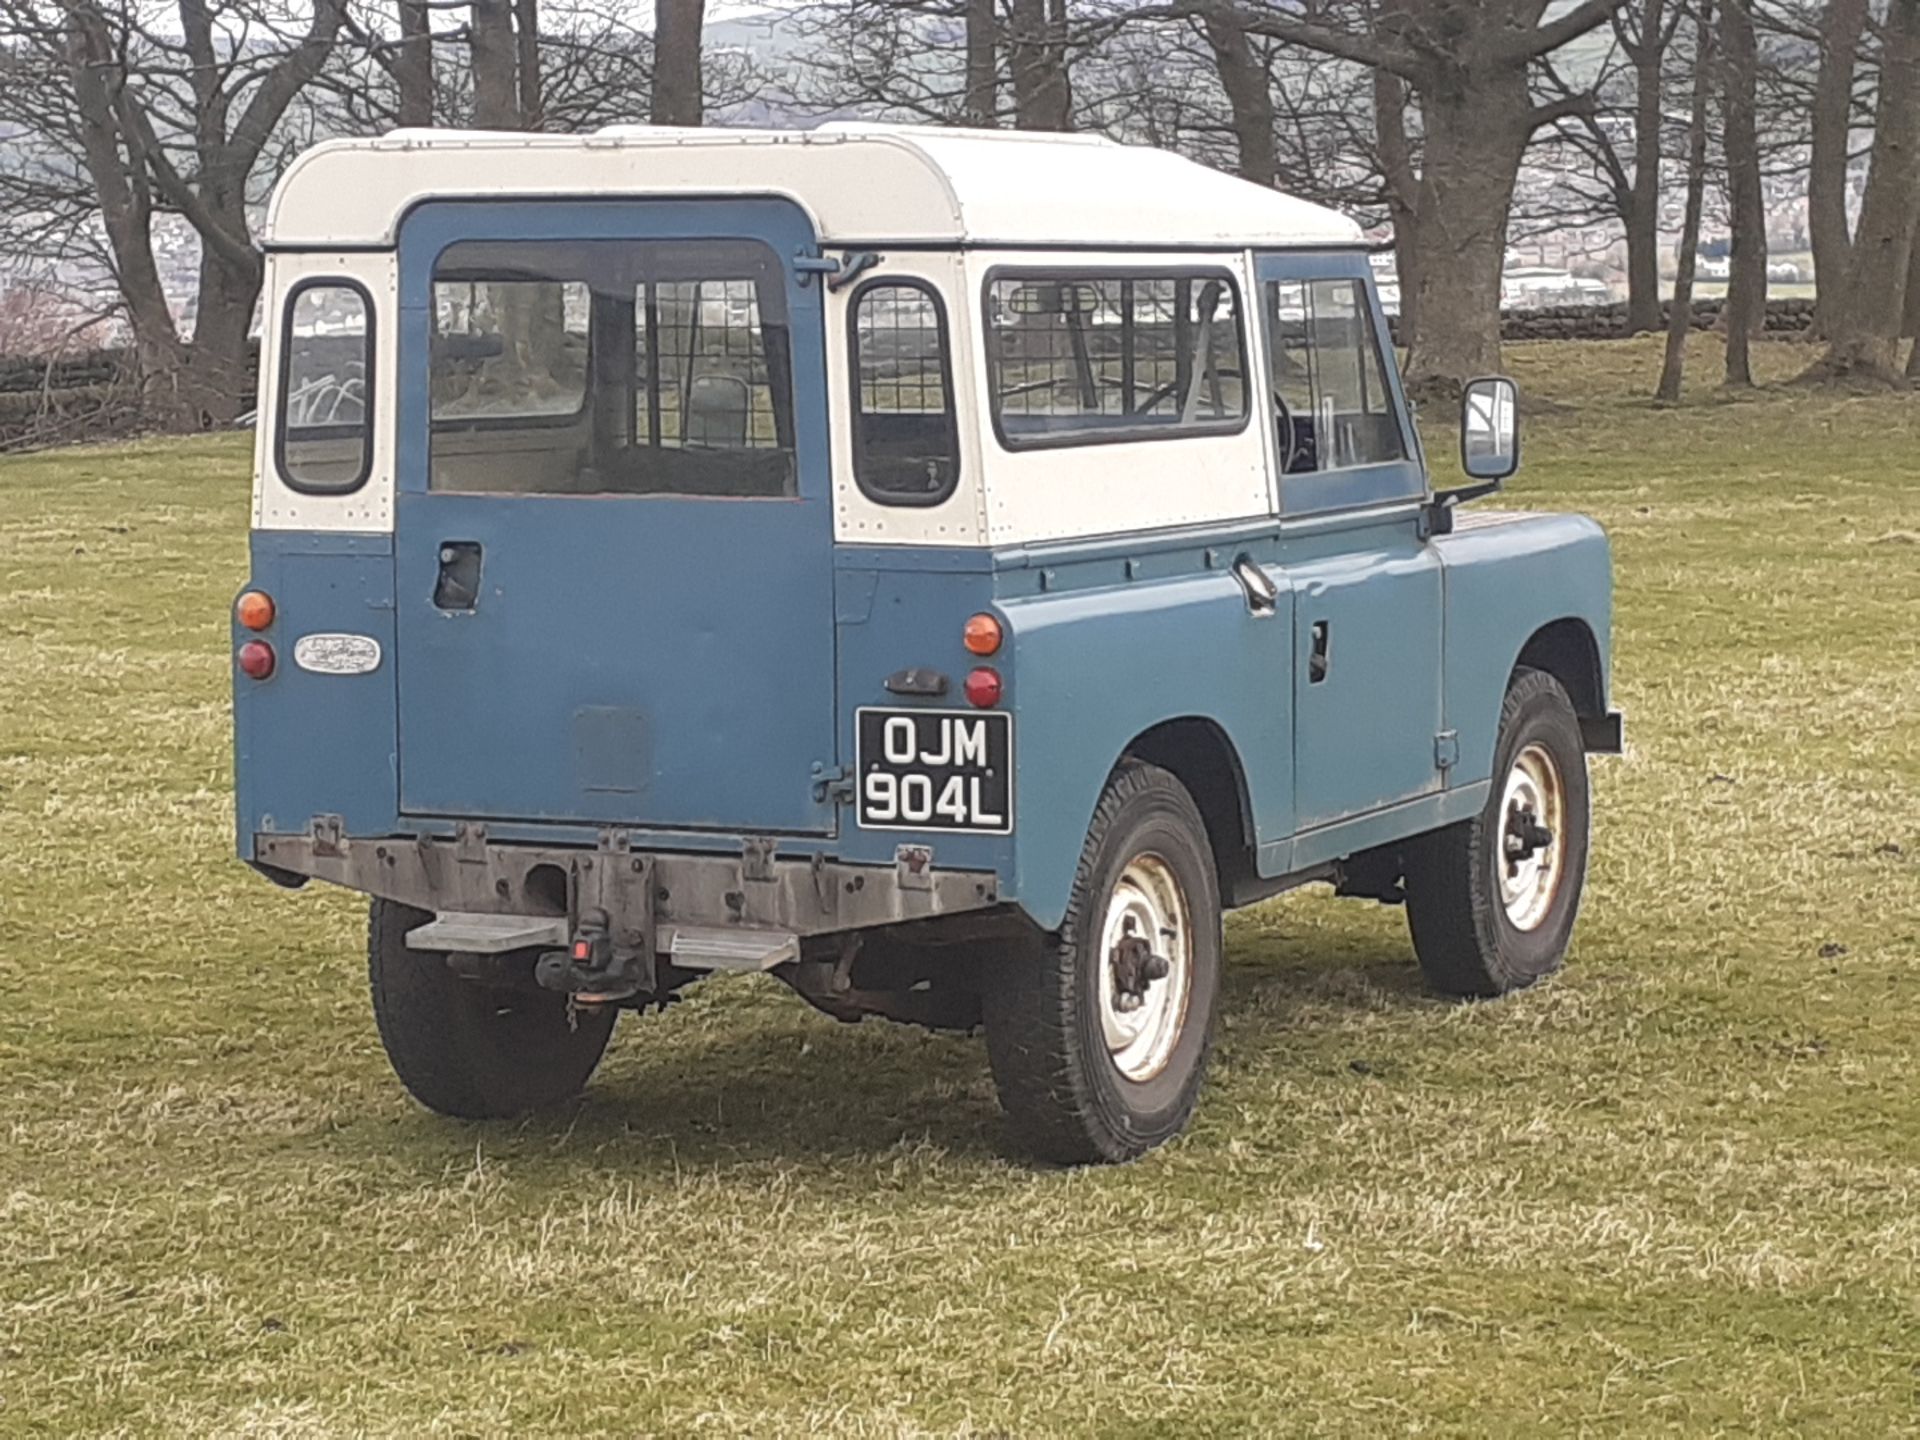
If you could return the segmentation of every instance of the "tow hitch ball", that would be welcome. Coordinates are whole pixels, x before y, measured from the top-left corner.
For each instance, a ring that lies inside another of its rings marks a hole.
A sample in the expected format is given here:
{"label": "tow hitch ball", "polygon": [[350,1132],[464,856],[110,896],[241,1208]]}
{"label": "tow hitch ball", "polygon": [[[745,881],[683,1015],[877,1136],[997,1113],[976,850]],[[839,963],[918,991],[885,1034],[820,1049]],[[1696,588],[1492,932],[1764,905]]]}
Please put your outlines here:
{"label": "tow hitch ball", "polygon": [[603,909],[591,908],[583,910],[568,949],[543,952],[536,965],[534,978],[544,988],[562,993],[583,1004],[609,1003],[632,996],[640,991],[643,980],[633,955],[618,953],[613,945],[610,918]]}

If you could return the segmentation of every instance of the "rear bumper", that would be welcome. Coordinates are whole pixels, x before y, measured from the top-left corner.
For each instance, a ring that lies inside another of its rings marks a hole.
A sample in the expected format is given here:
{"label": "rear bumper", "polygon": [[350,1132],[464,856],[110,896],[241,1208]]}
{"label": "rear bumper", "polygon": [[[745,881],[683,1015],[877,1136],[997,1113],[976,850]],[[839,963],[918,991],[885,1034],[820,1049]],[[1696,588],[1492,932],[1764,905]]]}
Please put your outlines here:
{"label": "rear bumper", "polygon": [[856,865],[815,857],[780,858],[770,843],[733,855],[633,851],[616,833],[604,837],[598,849],[491,843],[471,830],[455,839],[350,837],[323,832],[308,835],[256,834],[253,863],[271,876],[318,879],[429,911],[513,915],[568,914],[588,905],[606,909],[616,924],[651,934],[656,925],[738,926],[785,931],[804,938],[989,908],[999,903],[998,877],[991,872],[936,869],[923,847],[902,845],[892,866]]}

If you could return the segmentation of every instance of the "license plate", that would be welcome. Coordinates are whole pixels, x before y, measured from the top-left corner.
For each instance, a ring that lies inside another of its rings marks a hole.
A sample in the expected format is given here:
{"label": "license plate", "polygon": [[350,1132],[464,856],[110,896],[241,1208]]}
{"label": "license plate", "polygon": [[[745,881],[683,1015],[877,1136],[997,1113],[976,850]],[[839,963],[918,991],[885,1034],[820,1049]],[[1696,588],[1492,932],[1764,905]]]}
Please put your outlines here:
{"label": "license plate", "polygon": [[864,829],[934,831],[1006,834],[1012,830],[1012,757],[1011,716],[977,711],[899,710],[863,708],[857,712],[857,823]]}

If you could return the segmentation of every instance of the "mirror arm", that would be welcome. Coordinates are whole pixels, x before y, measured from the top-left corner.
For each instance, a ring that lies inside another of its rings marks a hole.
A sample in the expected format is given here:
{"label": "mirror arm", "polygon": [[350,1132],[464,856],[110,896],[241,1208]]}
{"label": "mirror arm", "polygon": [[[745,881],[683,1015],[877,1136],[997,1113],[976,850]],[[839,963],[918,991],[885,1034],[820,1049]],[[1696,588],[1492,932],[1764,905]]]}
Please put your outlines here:
{"label": "mirror arm", "polygon": [[1451,534],[1454,528],[1453,512],[1456,506],[1496,493],[1504,487],[1504,479],[1483,482],[1434,493],[1423,506],[1421,512],[1421,538],[1430,538]]}

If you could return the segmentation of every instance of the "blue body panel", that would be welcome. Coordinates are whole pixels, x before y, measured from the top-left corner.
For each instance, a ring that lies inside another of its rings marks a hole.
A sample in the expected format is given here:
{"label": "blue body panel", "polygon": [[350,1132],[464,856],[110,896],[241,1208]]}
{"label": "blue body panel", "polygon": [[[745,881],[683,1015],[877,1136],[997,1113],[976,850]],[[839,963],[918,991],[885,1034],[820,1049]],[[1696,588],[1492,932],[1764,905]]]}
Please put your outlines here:
{"label": "blue body panel", "polygon": [[1596,710],[1602,713],[1610,706],[1612,579],[1610,547],[1601,526],[1586,517],[1568,514],[1523,514],[1488,511],[1461,518],[1460,529],[1431,543],[1444,564],[1446,589],[1445,710],[1448,727],[1458,734],[1459,759],[1450,776],[1459,785],[1490,778],[1505,684],[1530,637],[1557,621],[1570,620],[1585,628],[1594,645],[1601,689]]}
{"label": "blue body panel", "polygon": [[[965,619],[992,610],[1004,624],[1002,707],[1013,716],[1013,833],[928,835],[939,868],[996,873],[999,893],[1048,929],[1063,920],[1091,816],[1111,769],[1138,738],[1170,722],[1204,726],[1233,762],[1248,873],[1276,881],[1471,815],[1486,803],[1504,687],[1531,637],[1564,621],[1590,635],[1604,711],[1612,580],[1605,534],[1582,517],[1466,512],[1453,535],[1423,535],[1424,464],[1393,377],[1409,460],[1330,474],[1281,477],[1279,514],[1229,525],[995,549],[833,543],[821,288],[789,271],[798,497],[790,500],[436,493],[427,490],[427,350],[433,257],[453,238],[755,235],[789,258],[818,250],[806,216],[783,201],[423,205],[402,228],[396,535],[254,534],[252,584],[274,595],[279,671],[266,683],[236,679],[238,830],[244,856],[256,832],[303,832],[317,815],[340,815],[350,836],[451,835],[462,817],[484,819],[491,840],[593,845],[602,825],[621,825],[640,849],[739,852],[745,835],[778,835],[780,852],[889,866],[909,833],[859,829],[847,798],[860,707],[964,708]],[[316,631],[366,635],[381,645],[382,664],[363,675],[315,675],[292,663],[295,640]],[[442,542],[478,542],[484,553],[481,597],[470,612],[431,603]],[[1368,275],[1361,256],[1258,256],[1261,279]],[[1262,568],[1279,595],[1272,615],[1255,614],[1232,567],[1243,558]],[[948,677],[943,696],[892,695],[886,678],[911,668]]]}
{"label": "blue body panel", "polygon": [[[409,814],[768,832],[832,832],[833,808],[815,795],[812,768],[836,763],[832,543],[821,286],[786,268],[798,497],[786,499],[671,495],[454,494],[428,491],[428,376],[435,260],[451,242],[748,237],[787,260],[818,248],[810,220],[790,201],[733,200],[421,205],[400,228],[399,494],[396,505],[401,809]],[[448,541],[479,543],[483,555],[481,595],[471,610],[446,610],[433,603],[441,546]]]}
{"label": "blue body panel", "polygon": [[[278,653],[276,672],[262,683],[235,672],[236,813],[240,854],[251,859],[255,833],[299,833],[320,813],[339,814],[351,834],[391,834],[396,824],[397,755],[392,544],[389,536],[255,531],[251,538],[251,587],[263,590],[276,600],[276,620],[262,636]],[[317,632],[371,636],[381,647],[380,665],[368,674],[316,675],[297,666],[292,653],[297,637]],[[254,636],[234,625],[235,646]]]}

